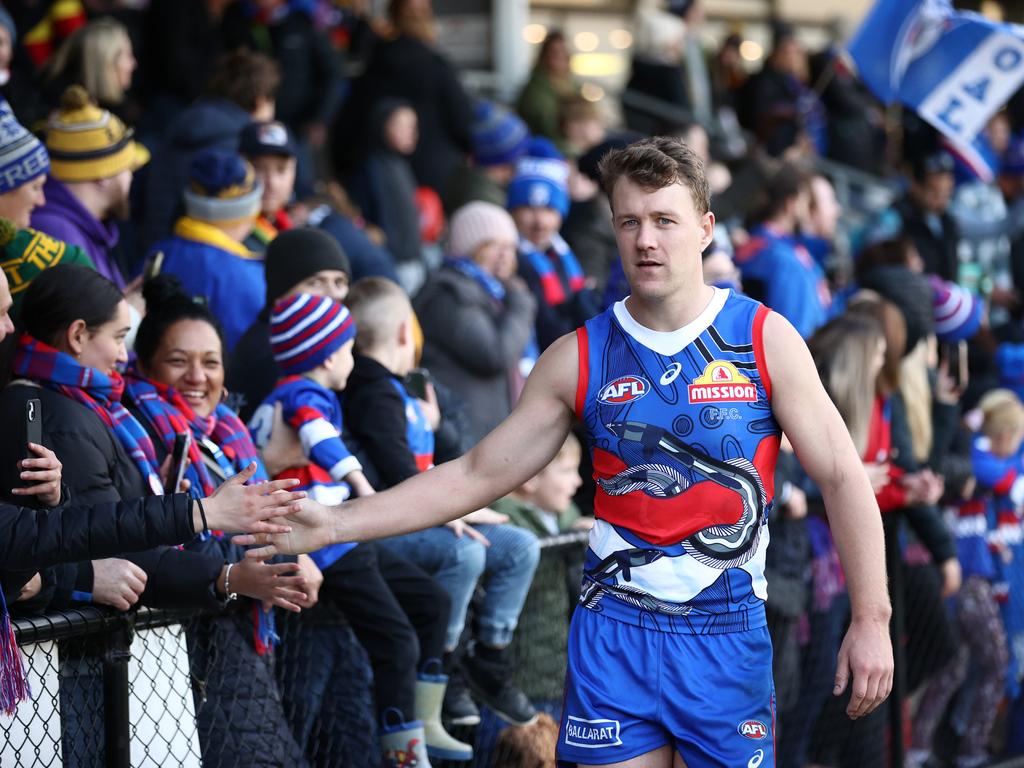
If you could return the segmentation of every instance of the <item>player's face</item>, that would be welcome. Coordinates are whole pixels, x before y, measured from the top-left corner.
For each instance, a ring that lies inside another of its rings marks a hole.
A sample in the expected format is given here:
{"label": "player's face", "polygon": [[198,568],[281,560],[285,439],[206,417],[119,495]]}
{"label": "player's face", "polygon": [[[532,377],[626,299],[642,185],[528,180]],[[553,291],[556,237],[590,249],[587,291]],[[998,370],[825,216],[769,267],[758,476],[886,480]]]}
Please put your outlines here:
{"label": "player's face", "polygon": [[713,237],[714,217],[710,212],[699,214],[695,209],[689,189],[678,183],[653,191],[648,190],[623,177],[616,183],[612,197],[613,224],[624,271],[634,296],[643,299],[657,300],[672,294],[685,286],[702,285],[701,253]]}

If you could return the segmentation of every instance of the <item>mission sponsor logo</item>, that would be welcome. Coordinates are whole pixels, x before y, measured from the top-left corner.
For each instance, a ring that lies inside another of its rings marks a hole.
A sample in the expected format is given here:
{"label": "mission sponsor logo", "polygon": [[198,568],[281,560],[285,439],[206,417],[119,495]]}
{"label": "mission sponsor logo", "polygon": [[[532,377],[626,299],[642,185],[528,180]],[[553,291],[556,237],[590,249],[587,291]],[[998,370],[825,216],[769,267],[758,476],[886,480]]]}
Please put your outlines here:
{"label": "mission sponsor logo", "polygon": [[703,374],[695,379],[688,387],[688,396],[690,404],[701,403],[730,402],[757,402],[757,387],[731,363],[724,361],[712,361],[706,367]]}
{"label": "mission sponsor logo", "polygon": [[627,375],[616,379],[603,386],[598,397],[599,402],[610,405],[623,405],[639,399],[646,395],[650,389],[650,383],[642,377],[633,375]]}
{"label": "mission sponsor logo", "polygon": [[621,745],[620,732],[620,721],[609,719],[585,719],[569,715],[565,726],[564,740],[567,745],[586,748],[601,748]]}
{"label": "mission sponsor logo", "polygon": [[763,722],[756,720],[748,720],[739,724],[737,729],[739,734],[749,739],[758,740],[765,739],[768,735],[768,729]]}

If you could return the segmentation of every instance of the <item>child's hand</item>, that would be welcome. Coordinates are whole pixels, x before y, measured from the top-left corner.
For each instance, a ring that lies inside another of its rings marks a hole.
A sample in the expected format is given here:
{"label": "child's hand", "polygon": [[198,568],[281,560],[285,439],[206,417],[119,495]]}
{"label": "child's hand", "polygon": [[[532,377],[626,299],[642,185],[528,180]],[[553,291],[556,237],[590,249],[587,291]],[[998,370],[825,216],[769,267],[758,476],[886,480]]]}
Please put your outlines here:
{"label": "child's hand", "polygon": [[461,519],[464,522],[473,525],[499,525],[507,523],[509,519],[508,515],[497,512],[490,508],[486,507],[464,515]]}
{"label": "child's hand", "polygon": [[571,527],[573,531],[589,531],[594,527],[595,519],[590,516],[585,516],[576,520]]}
{"label": "child's hand", "polygon": [[273,425],[268,439],[262,450],[262,456],[264,464],[270,477],[275,477],[283,471],[290,468],[307,466],[309,462],[303,451],[301,443],[295,430],[285,423],[282,413],[282,407],[280,403],[276,403],[274,407]]}
{"label": "child's hand", "polygon": [[462,538],[463,535],[478,541],[486,547],[490,547],[490,541],[481,533],[466,523],[462,519],[458,519],[444,524],[451,529],[456,538]]}
{"label": "child's hand", "polygon": [[418,399],[421,408],[432,429],[436,431],[440,424],[442,416],[432,382],[428,381],[425,384],[425,391],[426,399]]}

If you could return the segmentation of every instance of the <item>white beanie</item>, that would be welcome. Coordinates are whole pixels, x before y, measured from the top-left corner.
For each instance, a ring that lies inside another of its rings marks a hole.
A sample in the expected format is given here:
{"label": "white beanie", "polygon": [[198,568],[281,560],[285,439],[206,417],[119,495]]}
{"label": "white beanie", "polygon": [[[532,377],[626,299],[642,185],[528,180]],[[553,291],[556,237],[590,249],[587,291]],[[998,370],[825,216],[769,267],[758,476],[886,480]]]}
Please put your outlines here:
{"label": "white beanie", "polygon": [[455,257],[471,257],[483,245],[494,240],[518,241],[518,232],[512,217],[504,208],[489,202],[475,201],[460,208],[452,216],[449,228],[449,253]]}

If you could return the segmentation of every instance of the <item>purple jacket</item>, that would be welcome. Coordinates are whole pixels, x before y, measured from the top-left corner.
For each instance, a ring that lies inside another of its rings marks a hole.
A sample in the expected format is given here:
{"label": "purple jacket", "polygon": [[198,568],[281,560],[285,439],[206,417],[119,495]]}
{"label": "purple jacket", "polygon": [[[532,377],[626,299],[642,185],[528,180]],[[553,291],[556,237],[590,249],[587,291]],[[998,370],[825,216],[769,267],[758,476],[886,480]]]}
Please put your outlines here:
{"label": "purple jacket", "polygon": [[97,220],[78,200],[63,183],[50,176],[46,180],[44,187],[46,203],[31,214],[31,227],[58,239],[83,248],[95,264],[97,271],[123,289],[126,282],[110,252],[117,244],[119,237],[117,225],[113,221],[106,223]]}

